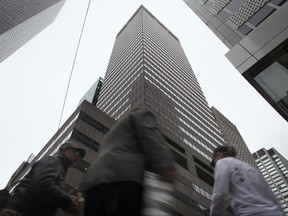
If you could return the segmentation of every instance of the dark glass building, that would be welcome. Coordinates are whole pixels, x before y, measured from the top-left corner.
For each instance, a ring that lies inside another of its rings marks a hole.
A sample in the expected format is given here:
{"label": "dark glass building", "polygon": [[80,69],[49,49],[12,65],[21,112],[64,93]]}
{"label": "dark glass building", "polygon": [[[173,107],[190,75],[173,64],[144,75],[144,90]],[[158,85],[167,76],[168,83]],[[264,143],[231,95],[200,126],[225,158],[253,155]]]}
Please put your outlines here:
{"label": "dark glass building", "polygon": [[93,105],[96,106],[96,105],[98,101],[99,96],[101,89],[103,81],[103,78],[99,77],[95,82],[89,89],[85,94],[80,100],[78,105],[79,105],[85,100],[89,102]]}
{"label": "dark glass building", "polygon": [[0,3],[0,62],[4,61],[8,57],[27,42],[44,29],[53,22],[56,17],[64,4],[66,0],[20,0],[22,1],[14,0],[1,0]]}

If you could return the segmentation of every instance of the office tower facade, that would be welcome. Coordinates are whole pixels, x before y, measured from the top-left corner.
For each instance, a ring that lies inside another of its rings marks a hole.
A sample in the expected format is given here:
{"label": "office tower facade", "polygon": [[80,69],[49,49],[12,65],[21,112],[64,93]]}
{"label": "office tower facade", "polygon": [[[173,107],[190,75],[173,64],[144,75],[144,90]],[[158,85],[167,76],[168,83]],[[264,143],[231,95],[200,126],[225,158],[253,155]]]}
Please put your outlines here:
{"label": "office tower facade", "polygon": [[258,167],[274,193],[280,203],[282,208],[285,213],[286,216],[288,215],[288,163],[287,159],[282,156],[276,149],[272,148],[268,150],[264,148],[263,148],[252,154],[256,162]]}
{"label": "office tower facade", "polygon": [[178,173],[178,181],[176,187],[177,215],[207,215],[209,211],[213,181],[213,170],[209,167],[214,147],[225,144],[223,139],[202,91],[177,37],[144,7],[142,5],[118,33],[104,79],[97,106],[101,110],[116,120],[135,107],[146,107],[155,114],[160,130],[167,140],[174,155]]}
{"label": "office tower facade", "polygon": [[0,62],[4,61],[8,57],[27,42],[44,29],[53,22],[59,12],[64,4],[66,0],[31,0],[29,1],[25,0],[21,1],[13,0],[1,0],[0,3]]}
{"label": "office tower facade", "polygon": [[288,27],[287,17],[288,5],[288,0],[258,0],[256,1],[248,0],[183,0],[226,46],[230,49],[226,55],[229,60],[234,66],[243,76],[270,104],[287,122],[288,120]]}
{"label": "office tower facade", "polygon": [[235,144],[237,151],[237,157],[241,160],[246,162],[255,167],[257,167],[257,166],[253,157],[251,153],[241,135],[236,126],[220,112],[214,107],[211,108],[213,114],[222,134],[226,144]]}
{"label": "office tower facade", "polygon": [[103,82],[103,78],[99,77],[80,100],[78,106],[85,100],[89,102],[93,105],[96,106],[96,105],[98,101],[99,96]]}

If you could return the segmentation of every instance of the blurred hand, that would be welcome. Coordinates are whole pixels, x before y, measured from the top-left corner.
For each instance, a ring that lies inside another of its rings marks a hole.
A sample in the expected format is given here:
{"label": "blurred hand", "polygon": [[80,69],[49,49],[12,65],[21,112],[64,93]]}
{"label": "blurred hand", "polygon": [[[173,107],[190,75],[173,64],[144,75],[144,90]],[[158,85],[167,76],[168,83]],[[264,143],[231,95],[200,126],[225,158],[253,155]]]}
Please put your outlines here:
{"label": "blurred hand", "polygon": [[81,196],[82,197],[78,197],[76,201],[77,201],[77,206],[80,212],[81,211],[84,209],[84,205],[85,199]]}
{"label": "blurred hand", "polygon": [[81,210],[78,200],[79,199],[75,196],[71,196],[71,202],[70,206],[66,209],[64,209],[64,212],[67,213],[75,215],[79,215]]}
{"label": "blurred hand", "polygon": [[85,199],[83,197],[82,193],[76,188],[72,188],[69,193],[72,197],[73,196],[77,204],[79,211],[83,211],[84,209],[84,205]]}

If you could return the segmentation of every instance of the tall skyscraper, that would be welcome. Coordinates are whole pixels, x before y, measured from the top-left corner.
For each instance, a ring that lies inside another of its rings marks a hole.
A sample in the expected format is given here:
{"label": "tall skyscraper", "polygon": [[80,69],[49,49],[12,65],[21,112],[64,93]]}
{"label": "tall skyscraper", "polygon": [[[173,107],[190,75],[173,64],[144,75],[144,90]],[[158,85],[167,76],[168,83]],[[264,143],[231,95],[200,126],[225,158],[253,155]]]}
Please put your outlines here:
{"label": "tall skyscraper", "polygon": [[213,114],[222,134],[226,144],[235,144],[237,151],[237,157],[241,160],[246,162],[255,167],[257,167],[254,158],[253,158],[251,153],[241,135],[236,126],[220,112],[214,107],[211,108]]}
{"label": "tall skyscraper", "polygon": [[252,154],[256,162],[258,167],[274,193],[280,203],[282,208],[285,213],[286,216],[288,216],[288,163],[287,159],[282,156],[276,149],[272,148],[268,150],[264,148],[263,148]]}
{"label": "tall skyscraper", "polygon": [[44,29],[53,22],[59,12],[64,4],[66,0],[20,0],[22,1],[14,0],[1,0],[0,3],[0,62],[4,61],[8,57],[27,42]]}
{"label": "tall skyscraper", "polygon": [[226,56],[235,67],[243,76],[270,104],[284,119],[288,121],[288,26],[287,18],[288,4],[287,0],[193,0],[183,0],[224,44],[230,49]]}
{"label": "tall skyscraper", "polygon": [[179,215],[207,215],[210,204],[213,181],[213,171],[209,166],[213,149],[219,145],[223,145],[224,141],[198,82],[177,37],[142,5],[120,31],[117,35],[100,94],[97,106],[101,110],[117,120],[129,110],[139,106],[148,108],[156,115],[161,131],[168,141],[175,157],[179,174],[176,197],[177,201],[177,211]]}

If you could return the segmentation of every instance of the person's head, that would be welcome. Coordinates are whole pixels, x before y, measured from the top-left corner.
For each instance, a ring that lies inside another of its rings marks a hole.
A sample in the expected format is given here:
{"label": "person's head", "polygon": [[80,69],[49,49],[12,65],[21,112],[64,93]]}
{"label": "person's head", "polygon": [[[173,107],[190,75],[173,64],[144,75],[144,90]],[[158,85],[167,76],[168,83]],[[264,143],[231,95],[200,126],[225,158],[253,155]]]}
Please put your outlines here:
{"label": "person's head", "polygon": [[72,166],[76,166],[80,159],[81,158],[85,157],[86,152],[85,151],[85,150],[81,148],[75,143],[71,141],[68,141],[66,142],[60,146],[59,150],[59,154],[65,157],[70,161]]}
{"label": "person's head", "polygon": [[218,147],[214,149],[213,154],[213,158],[211,164],[212,167],[215,167],[216,164],[218,160],[219,160],[226,157],[236,157],[237,152],[236,151],[235,145],[233,145],[229,144],[231,145],[219,146]]}

